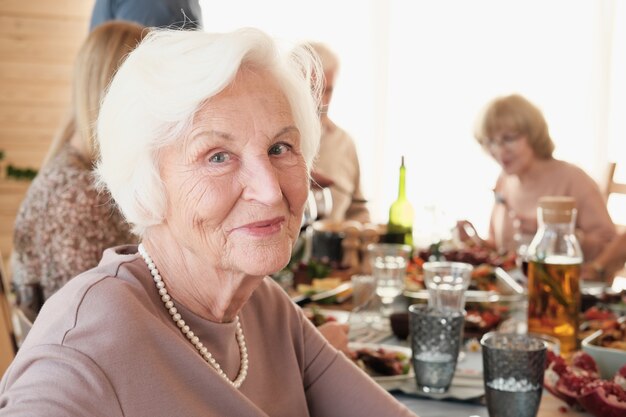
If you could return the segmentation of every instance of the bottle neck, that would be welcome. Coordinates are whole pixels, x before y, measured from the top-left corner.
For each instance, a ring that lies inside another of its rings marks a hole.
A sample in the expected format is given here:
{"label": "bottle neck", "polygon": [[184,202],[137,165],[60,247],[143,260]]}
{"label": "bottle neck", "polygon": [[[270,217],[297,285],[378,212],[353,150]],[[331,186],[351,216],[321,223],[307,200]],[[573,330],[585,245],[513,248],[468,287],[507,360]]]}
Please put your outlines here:
{"label": "bottle neck", "polygon": [[403,163],[400,168],[399,184],[398,195],[398,200],[406,200],[406,192],[405,175],[406,171]]}

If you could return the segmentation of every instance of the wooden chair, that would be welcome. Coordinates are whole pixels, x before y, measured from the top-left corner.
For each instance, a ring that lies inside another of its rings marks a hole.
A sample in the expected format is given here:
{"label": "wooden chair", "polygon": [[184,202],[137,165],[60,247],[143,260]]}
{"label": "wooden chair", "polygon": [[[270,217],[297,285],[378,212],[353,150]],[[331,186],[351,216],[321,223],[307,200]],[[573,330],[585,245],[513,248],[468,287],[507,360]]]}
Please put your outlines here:
{"label": "wooden chair", "polygon": [[609,165],[607,175],[607,183],[605,189],[605,198],[607,202],[611,194],[622,194],[626,195],[626,183],[619,182],[615,181],[614,177],[617,165],[616,162],[610,162]]}
{"label": "wooden chair", "polygon": [[[626,201],[626,182],[616,181],[615,178],[615,173],[617,169],[617,162],[610,162],[607,170],[606,181],[603,192],[606,203],[614,223],[619,233],[626,233],[626,217],[623,210],[624,205],[624,201]],[[624,196],[611,202],[611,195]]]}
{"label": "wooden chair", "polygon": [[22,344],[29,332],[32,327],[33,323],[26,315],[23,310],[16,306],[14,306],[12,314],[12,318],[16,345],[18,349]]}
{"label": "wooden chair", "polygon": [[17,348],[11,317],[11,301],[9,297],[7,278],[3,268],[3,259],[0,254],[0,373],[2,375],[13,359]]}

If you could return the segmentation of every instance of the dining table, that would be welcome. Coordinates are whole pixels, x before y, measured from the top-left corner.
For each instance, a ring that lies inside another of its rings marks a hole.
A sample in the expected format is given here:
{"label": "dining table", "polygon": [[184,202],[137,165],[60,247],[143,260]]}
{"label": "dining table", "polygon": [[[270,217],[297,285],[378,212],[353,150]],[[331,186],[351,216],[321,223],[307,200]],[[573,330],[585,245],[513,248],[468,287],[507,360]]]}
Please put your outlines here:
{"label": "dining table", "polygon": [[[417,415],[421,417],[489,417],[487,408],[485,404],[435,400],[431,399],[419,398],[414,396],[391,392],[394,397]],[[536,417],[592,417],[592,415],[583,411],[574,410],[548,392],[544,390],[538,412]]]}
{"label": "dining table", "polygon": [[[452,398],[440,399],[430,398],[426,394],[420,395],[415,388],[409,394],[405,384],[405,390],[393,389],[388,390],[396,399],[420,417],[489,417],[483,394],[465,400]],[[536,417],[593,417],[590,413],[572,408],[546,390],[544,390],[538,412]],[[394,346],[407,346],[407,340],[400,340],[393,335],[379,342],[381,345]],[[479,369],[482,365],[481,355],[479,351],[468,355],[465,361],[471,356],[475,362],[472,366]],[[461,368],[465,365],[463,360],[456,366]],[[477,385],[481,384],[483,378],[478,378]],[[404,382],[408,384],[415,384],[414,380]],[[455,379],[450,390],[454,389]],[[385,388],[389,387],[381,384]],[[511,417],[515,417],[512,413]]]}

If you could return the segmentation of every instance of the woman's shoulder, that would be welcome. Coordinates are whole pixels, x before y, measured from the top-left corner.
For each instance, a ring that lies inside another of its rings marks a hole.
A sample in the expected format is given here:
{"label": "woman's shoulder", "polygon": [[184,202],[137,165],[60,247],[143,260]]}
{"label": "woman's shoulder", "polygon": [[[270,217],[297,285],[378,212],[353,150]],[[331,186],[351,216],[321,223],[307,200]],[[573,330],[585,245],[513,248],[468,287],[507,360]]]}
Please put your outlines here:
{"label": "woman's shoulder", "polygon": [[546,170],[553,171],[557,171],[561,174],[567,174],[573,176],[579,176],[581,175],[588,176],[583,169],[574,163],[558,159],[550,159],[545,162]]}
{"label": "woman's shoulder", "polygon": [[138,311],[144,310],[152,304],[140,278],[143,272],[142,265],[143,261],[136,255],[119,251],[136,245],[127,245],[114,248],[107,249],[100,264],[72,279],[46,301],[35,322],[26,343],[33,344],[49,343],[56,344],[64,344],[73,333],[94,332],[99,328],[102,330],[123,320],[139,319]]}
{"label": "woman's shoulder", "polygon": [[566,181],[577,186],[583,186],[586,184],[596,186],[595,180],[581,167],[573,163],[561,160],[555,159],[551,161],[550,167],[555,178],[558,178],[562,181]]}
{"label": "woman's shoulder", "polygon": [[47,164],[42,168],[31,184],[27,193],[25,200],[26,205],[30,202],[37,201],[47,204],[55,204],[64,200],[70,200],[74,202],[80,202],[82,199],[75,196],[87,194],[92,195],[92,200],[98,194],[95,186],[94,175],[92,170],[88,164],[77,155],[77,151],[72,150],[69,146],[66,146]]}

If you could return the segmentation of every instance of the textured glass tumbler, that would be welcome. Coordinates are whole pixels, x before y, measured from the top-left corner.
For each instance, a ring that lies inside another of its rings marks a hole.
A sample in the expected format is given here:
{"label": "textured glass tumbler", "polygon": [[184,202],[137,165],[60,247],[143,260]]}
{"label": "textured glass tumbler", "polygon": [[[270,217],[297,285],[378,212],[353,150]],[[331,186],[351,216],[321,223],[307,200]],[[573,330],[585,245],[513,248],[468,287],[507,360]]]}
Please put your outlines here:
{"label": "textured glass tumbler", "polygon": [[519,417],[536,417],[542,394],[544,370],[547,349],[544,341],[538,338],[526,335],[520,335],[491,332],[483,336],[481,343],[483,358],[483,373],[487,406],[490,417],[514,416]]}
{"label": "textured glass tumbler", "polygon": [[425,305],[415,304],[409,307],[409,321],[411,337],[412,359],[418,390],[428,393],[442,393],[447,391],[453,378],[462,341],[465,311],[441,312]]}

